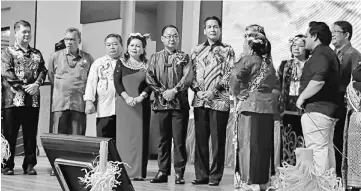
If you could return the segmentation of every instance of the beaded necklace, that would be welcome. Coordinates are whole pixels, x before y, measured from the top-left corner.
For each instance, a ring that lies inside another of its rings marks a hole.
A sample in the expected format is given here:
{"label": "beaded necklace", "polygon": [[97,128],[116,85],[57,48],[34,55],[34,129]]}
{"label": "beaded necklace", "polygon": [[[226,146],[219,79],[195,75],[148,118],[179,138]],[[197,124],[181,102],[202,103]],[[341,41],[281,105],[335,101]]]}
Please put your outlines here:
{"label": "beaded necklace", "polygon": [[137,70],[146,69],[146,64],[144,62],[140,61],[132,60],[129,58],[125,63],[124,61],[124,66],[128,68],[133,70]]}

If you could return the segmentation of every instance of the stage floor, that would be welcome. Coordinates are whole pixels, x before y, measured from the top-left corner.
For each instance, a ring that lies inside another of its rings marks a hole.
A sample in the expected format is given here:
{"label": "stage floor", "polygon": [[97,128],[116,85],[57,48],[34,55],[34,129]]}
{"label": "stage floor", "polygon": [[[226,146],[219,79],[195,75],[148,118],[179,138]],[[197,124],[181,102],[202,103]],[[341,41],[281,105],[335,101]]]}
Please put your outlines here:
{"label": "stage floor", "polygon": [[[50,164],[46,157],[38,157],[38,163],[35,168],[39,174],[35,176],[24,175],[21,167],[23,159],[23,157],[16,156],[15,159],[16,166],[15,169],[15,175],[9,176],[1,175],[1,190],[4,191],[62,191],[56,177],[49,176],[50,170]],[[207,185],[195,186],[190,183],[195,177],[194,170],[194,166],[190,164],[186,167],[185,177],[186,185],[174,185],[174,171],[169,178],[167,183],[153,184],[148,181],[154,177],[158,169],[156,160],[149,160],[148,167],[148,176],[146,181],[132,181],[134,187],[136,191],[160,191],[164,190],[179,191],[185,190],[190,191],[227,191],[234,190],[233,185],[233,170],[230,168],[225,168],[224,173],[223,179],[219,186],[213,187]]]}

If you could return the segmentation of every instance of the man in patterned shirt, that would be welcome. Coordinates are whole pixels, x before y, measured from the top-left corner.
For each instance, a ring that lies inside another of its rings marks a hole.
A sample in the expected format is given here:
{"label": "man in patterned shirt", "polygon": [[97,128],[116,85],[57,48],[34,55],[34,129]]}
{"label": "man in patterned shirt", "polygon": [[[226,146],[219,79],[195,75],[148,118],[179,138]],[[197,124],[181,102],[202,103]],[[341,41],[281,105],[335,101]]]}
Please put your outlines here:
{"label": "man in patterned shirt", "polygon": [[171,167],[171,155],[172,137],[174,144],[174,166],[176,174],[175,183],[178,184],[184,184],[184,172],[187,161],[186,144],[186,140],[189,112],[187,89],[192,81],[186,82],[186,75],[189,70],[189,56],[183,52],[178,50],[179,38],[178,30],[174,25],[169,25],[164,27],[161,33],[161,39],[164,45],[164,49],[152,55],[149,62],[149,67],[146,76],[146,80],[148,84],[154,91],[154,100],[152,107],[154,114],[153,116],[159,126],[160,136],[160,141],[158,149],[158,155],[159,171],[155,177],[151,180],[151,183],[158,183],[167,182]]}
{"label": "man in patterned shirt", "polygon": [[[191,88],[195,93],[193,101],[195,124],[195,165],[196,180],[192,181],[192,184],[208,184],[211,186],[217,186],[221,180],[223,175],[225,155],[226,130],[230,109],[229,79],[234,63],[234,52],[231,46],[220,42],[221,28],[222,26],[220,18],[213,16],[205,19],[204,24],[204,33],[207,37],[207,41],[195,47],[191,55],[191,59],[193,66],[193,83]],[[212,161],[211,168],[209,168],[209,139],[210,135],[212,143]]]}
{"label": "man in patterned shirt", "polygon": [[43,58],[40,51],[29,46],[31,39],[31,25],[27,21],[21,20],[14,24],[15,38],[15,44],[3,50],[1,58],[2,95],[4,115],[4,120],[3,133],[5,138],[9,143],[11,156],[5,163],[4,169],[2,171],[4,175],[14,175],[14,157],[17,137],[20,126],[22,126],[23,134],[25,155],[22,167],[24,171],[24,174],[33,175],[37,174],[33,167],[37,164],[36,154],[38,122],[39,117],[40,95],[39,88],[44,82],[47,72]]}

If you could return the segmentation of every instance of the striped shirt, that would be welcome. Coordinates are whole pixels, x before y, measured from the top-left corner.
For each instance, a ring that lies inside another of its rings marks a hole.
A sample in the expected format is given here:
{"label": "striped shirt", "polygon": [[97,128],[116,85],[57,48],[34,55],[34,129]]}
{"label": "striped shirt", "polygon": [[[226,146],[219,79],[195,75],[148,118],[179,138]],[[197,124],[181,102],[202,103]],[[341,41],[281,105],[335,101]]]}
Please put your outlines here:
{"label": "striped shirt", "polygon": [[233,49],[231,46],[218,41],[211,45],[207,41],[197,46],[196,46],[191,55],[191,59],[193,71],[193,77],[192,90],[196,93],[199,91],[212,91],[215,95],[213,100],[202,100],[195,94],[192,105],[194,107],[202,107],[220,111],[230,111],[229,84],[229,80],[231,71],[234,66],[234,62],[235,56]]}

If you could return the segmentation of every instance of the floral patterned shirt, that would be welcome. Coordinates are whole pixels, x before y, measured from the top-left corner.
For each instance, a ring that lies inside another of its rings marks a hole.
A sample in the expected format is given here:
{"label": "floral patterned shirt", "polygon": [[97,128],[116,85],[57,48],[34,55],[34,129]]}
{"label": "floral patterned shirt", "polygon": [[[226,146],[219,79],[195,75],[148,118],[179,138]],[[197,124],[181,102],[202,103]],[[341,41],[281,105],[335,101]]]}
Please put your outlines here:
{"label": "floral patterned shirt", "polygon": [[[189,83],[185,80],[190,67],[189,56],[185,53],[181,51],[177,51],[171,55],[167,50],[164,49],[152,55],[148,63],[148,68],[146,76],[146,81],[151,88],[154,92],[154,101],[152,105],[153,110],[189,109],[187,88],[190,86],[190,81]],[[177,93],[175,99],[167,101],[163,98],[162,93],[166,90],[172,89],[176,87]]]}
{"label": "floral patterned shirt", "polygon": [[40,107],[40,92],[38,91],[35,95],[31,95],[25,92],[23,86],[28,84],[37,83],[40,85],[44,82],[47,72],[43,58],[41,52],[38,50],[29,46],[26,52],[16,43],[12,46],[10,46],[2,50],[1,62],[2,100],[3,108],[19,107],[23,106],[36,107]]}
{"label": "floral patterned shirt", "polygon": [[206,42],[199,45],[192,51],[191,58],[193,69],[192,71],[194,78],[193,77],[192,89],[195,93],[199,91],[213,91],[215,95],[213,100],[209,100],[207,101],[199,99],[197,95],[195,94],[192,104],[195,107],[202,107],[209,108],[214,110],[223,111],[230,111],[230,106],[229,83],[231,71],[233,69],[235,56],[233,48],[229,45],[218,41],[212,45],[210,45],[207,40]]}
{"label": "floral patterned shirt", "polygon": [[49,73],[48,77],[53,86],[52,105],[52,112],[70,110],[81,112],[85,112],[85,103],[83,97],[85,93],[86,85],[91,64],[93,63],[93,59],[91,55],[83,51],[79,50],[78,54],[76,57],[69,53],[64,49],[54,53],[50,58],[48,67]]}

